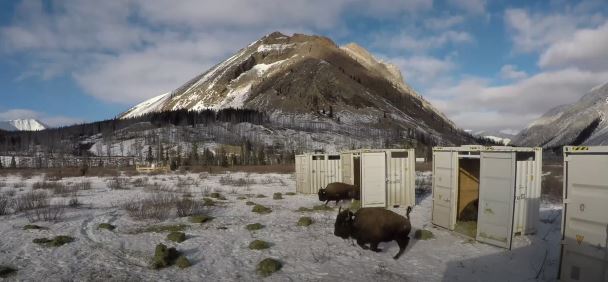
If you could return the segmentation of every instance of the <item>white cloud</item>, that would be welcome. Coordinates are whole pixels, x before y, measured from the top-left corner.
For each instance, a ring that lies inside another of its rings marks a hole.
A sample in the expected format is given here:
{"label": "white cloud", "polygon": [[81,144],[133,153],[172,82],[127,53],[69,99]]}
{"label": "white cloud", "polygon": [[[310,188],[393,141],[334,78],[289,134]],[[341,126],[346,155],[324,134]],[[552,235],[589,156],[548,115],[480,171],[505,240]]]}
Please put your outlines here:
{"label": "white cloud", "polygon": [[573,66],[583,69],[595,71],[608,70],[608,21],[597,28],[593,29],[582,29],[578,30],[570,37],[564,39],[553,44],[542,53],[539,60],[539,66],[543,68],[555,68]]}
{"label": "white cloud", "polygon": [[21,119],[38,118],[40,114],[38,112],[26,109],[12,109],[2,112],[0,112],[0,120],[10,120]]}
{"label": "white cloud", "polygon": [[73,74],[79,85],[89,93],[103,100],[125,104],[130,104],[140,102],[152,96],[159,95],[173,90],[195,76],[203,72],[236,51],[234,46],[247,46],[246,35],[237,36],[231,33],[210,33],[197,35],[195,40],[168,40],[160,42],[155,46],[142,51],[126,52],[116,56],[107,57],[94,62],[89,69]]}
{"label": "white cloud", "polygon": [[[318,28],[326,28],[334,25],[340,20],[338,16],[347,4],[352,4],[352,0],[340,0],[334,1],[312,0],[308,1],[302,0],[287,1],[277,0],[234,0],[210,1],[186,0],[182,1],[160,0],[135,0],[140,18],[154,23],[188,27],[194,29],[207,29],[216,27],[227,28],[248,28],[274,26],[281,27],[288,25],[311,25]],[[323,5],[323,9],[318,9],[319,5]]]}
{"label": "white cloud", "polygon": [[41,121],[48,126],[55,127],[75,124],[78,123],[82,123],[84,120],[76,118],[61,116],[53,116],[32,110],[28,109],[11,109],[0,113],[0,121],[8,120],[23,119],[36,119]]}
{"label": "white cloud", "polygon": [[469,13],[474,14],[480,15],[486,13],[486,1],[484,0],[448,0],[448,3],[455,7],[456,7],[465,11]]}
{"label": "white cloud", "polygon": [[462,16],[457,15],[455,16],[445,16],[430,18],[424,21],[424,26],[429,29],[436,30],[441,30],[448,29],[463,23],[464,21],[464,17]]}
{"label": "white cloud", "polygon": [[51,1],[31,0],[18,3],[11,25],[0,27],[0,46],[5,54],[28,54],[29,61],[24,63],[25,69],[14,81],[22,81],[34,78],[48,79],[65,74],[71,74],[79,85],[89,94],[102,100],[127,104],[131,104],[173,89],[225,58],[238,49],[272,31],[318,33],[326,31],[340,34],[345,28],[343,15],[384,18],[407,14],[414,17],[417,12],[426,11],[432,8],[432,0],[338,0],[334,1],[314,0],[236,0],[214,1],[126,0],[108,1],[82,0]]}
{"label": "white cloud", "polygon": [[586,14],[582,15],[571,12],[557,13],[531,13],[523,9],[507,9],[504,14],[504,21],[515,47],[515,51],[520,52],[536,52],[544,49],[552,44],[563,40],[572,36],[579,28],[603,22],[602,15]]}
{"label": "white cloud", "polygon": [[193,27],[210,28],[217,27],[250,28],[254,27],[261,28],[272,26],[276,28],[283,28],[287,26],[307,26],[317,28],[328,28],[337,25],[341,18],[341,13],[347,13],[379,17],[393,16],[397,14],[424,11],[432,8],[432,0],[335,0],[331,1],[319,0],[237,0],[207,1],[203,4],[198,0],[184,0],[180,1],[162,0],[137,0],[137,5],[140,9],[142,18],[158,23]]}
{"label": "white cloud", "polygon": [[[248,43],[271,31],[343,34],[350,33],[344,18],[359,16],[381,20],[405,18],[414,25],[401,25],[395,33],[386,32],[371,38],[371,45],[385,53],[387,58],[402,69],[407,80],[426,86],[421,92],[464,128],[485,129],[520,128],[552,106],[575,101],[589,88],[608,80],[607,68],[602,51],[606,49],[606,22],[603,16],[594,12],[603,1],[578,5],[561,13],[555,11],[536,13],[521,9],[508,9],[504,14],[504,21],[514,45],[514,53],[529,52],[541,54],[538,64],[542,73],[529,74],[509,64],[502,66],[499,76],[513,81],[497,87],[491,79],[479,77],[465,77],[454,83],[461,75],[453,72],[459,68],[450,56],[434,57],[434,52],[447,46],[470,44],[476,40],[462,27],[470,16],[489,15],[486,0],[448,0],[449,6],[464,11],[462,15],[433,13],[433,0],[337,0],[333,1],[311,0],[229,0],[219,1],[121,0],[111,1],[77,0],[53,1],[29,0],[20,2],[11,24],[0,28],[0,46],[5,55],[26,53],[31,60],[22,63],[27,66],[18,79],[25,80],[36,76],[45,79],[68,73],[87,93],[105,101],[132,104],[173,89],[227,57]],[[68,118],[56,117],[56,123],[67,122]],[[39,114],[47,122],[53,118]]]}
{"label": "white cloud", "polygon": [[[433,8],[433,0],[354,0],[355,4],[354,13],[365,13],[369,15],[382,18],[388,16],[392,16],[407,13],[415,13],[429,10]],[[332,1],[320,1],[325,4]]]}
{"label": "white cloud", "polygon": [[524,71],[518,70],[516,66],[507,64],[502,67],[501,66],[500,74],[501,78],[511,80],[516,80],[524,78],[528,76],[526,72]]}
{"label": "white cloud", "polygon": [[429,89],[425,95],[430,101],[462,127],[476,130],[489,129],[522,128],[548,110],[558,105],[573,103],[595,86],[608,81],[608,72],[591,72],[573,68],[556,71],[543,72],[510,84],[495,86],[491,85],[490,81],[476,77],[465,78],[455,84],[447,85],[437,85]]}
{"label": "white cloud", "polygon": [[[94,51],[103,52],[119,50],[141,46],[149,35],[146,30],[129,24],[131,13],[127,0],[107,1],[79,1],[71,0],[51,2],[52,8],[47,7],[41,0],[22,1],[18,6],[14,15],[15,20],[11,25],[0,29],[0,34],[3,44],[6,49],[17,51],[39,50],[48,51]],[[49,14],[48,9],[52,9],[53,15]]]}
{"label": "white cloud", "polygon": [[442,75],[444,75],[455,68],[455,65],[449,58],[445,59],[440,59],[428,56],[413,56],[408,58],[398,57],[389,58],[388,61],[398,66],[404,74],[404,79],[409,83],[414,83],[424,85],[439,80]]}
{"label": "white cloud", "polygon": [[430,50],[440,48],[449,44],[461,44],[473,42],[473,38],[469,33],[461,31],[448,30],[435,35],[426,35],[414,36],[406,33],[396,36],[380,36],[376,39],[374,44],[380,47],[405,50],[415,52],[426,52]]}

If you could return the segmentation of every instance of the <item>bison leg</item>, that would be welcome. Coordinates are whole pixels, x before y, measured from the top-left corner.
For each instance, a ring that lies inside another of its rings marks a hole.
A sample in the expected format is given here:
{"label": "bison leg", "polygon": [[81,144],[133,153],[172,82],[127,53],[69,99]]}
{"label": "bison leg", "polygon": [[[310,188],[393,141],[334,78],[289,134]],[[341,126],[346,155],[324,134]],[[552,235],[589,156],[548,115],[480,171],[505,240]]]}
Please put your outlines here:
{"label": "bison leg", "polygon": [[375,252],[381,252],[382,250],[378,248],[378,246],[379,242],[373,242],[371,243],[370,244],[371,249],[370,247],[370,249]]}
{"label": "bison leg", "polygon": [[362,248],[366,250],[370,248],[368,247],[364,244],[366,243],[360,240],[357,240],[357,244]]}
{"label": "bison leg", "polygon": [[410,239],[409,236],[404,237],[406,238],[399,238],[396,240],[400,248],[398,253],[393,257],[395,260],[399,258],[403,253],[407,247],[408,244]]}
{"label": "bison leg", "polygon": [[327,200],[324,205],[327,206],[327,203],[328,205],[329,200]]}
{"label": "bison leg", "polygon": [[339,201],[341,200],[336,200],[335,206],[337,206]]}

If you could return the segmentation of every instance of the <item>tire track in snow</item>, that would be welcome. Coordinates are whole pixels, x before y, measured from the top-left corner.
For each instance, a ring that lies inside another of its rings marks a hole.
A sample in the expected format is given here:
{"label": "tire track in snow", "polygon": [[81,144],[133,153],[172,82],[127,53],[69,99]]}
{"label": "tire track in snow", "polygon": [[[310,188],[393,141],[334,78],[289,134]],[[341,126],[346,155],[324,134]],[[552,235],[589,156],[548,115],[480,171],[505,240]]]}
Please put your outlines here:
{"label": "tire track in snow", "polygon": [[[153,277],[145,277],[148,266],[145,255],[133,251],[125,250],[123,241],[118,240],[118,236],[112,231],[100,230],[96,227],[100,223],[114,223],[119,216],[117,210],[113,210],[99,214],[90,214],[81,224],[79,230],[81,237],[90,247],[91,251],[83,253],[82,259],[85,265],[94,265],[94,268],[88,269],[93,273],[89,273],[90,277],[96,277],[100,278],[108,275],[108,270],[113,274],[123,277],[113,277],[113,279],[134,281],[132,280],[146,280],[153,279]],[[99,235],[103,232],[107,232],[113,237],[112,241],[120,241],[119,247],[113,247],[110,241],[104,239]],[[99,264],[100,257],[106,257],[101,260],[107,263]]]}

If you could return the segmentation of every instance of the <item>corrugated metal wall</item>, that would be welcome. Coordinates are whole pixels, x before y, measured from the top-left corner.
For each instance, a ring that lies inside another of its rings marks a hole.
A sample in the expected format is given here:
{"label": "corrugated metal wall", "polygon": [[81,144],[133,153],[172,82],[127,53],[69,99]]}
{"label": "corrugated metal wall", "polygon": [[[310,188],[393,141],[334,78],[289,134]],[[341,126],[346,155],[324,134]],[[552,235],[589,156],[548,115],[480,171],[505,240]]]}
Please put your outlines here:
{"label": "corrugated metal wall", "polygon": [[516,199],[515,204],[514,233],[530,234],[535,232],[537,226],[539,206],[539,195],[536,194],[539,189],[536,181],[540,176],[535,174],[537,173],[536,167],[537,161],[517,161],[516,170]]}
{"label": "corrugated metal wall", "polygon": [[342,178],[340,159],[338,155],[316,154],[315,155],[305,154],[305,155],[296,155],[296,188],[297,192],[305,194],[313,194],[318,192],[319,188],[325,188],[329,183],[336,182],[340,182]]}
{"label": "corrugated metal wall", "polygon": [[413,148],[408,150],[388,150],[384,151],[386,164],[386,206],[414,206],[416,202],[415,201],[415,156]]}
{"label": "corrugated metal wall", "polygon": [[[319,188],[324,188],[328,184],[334,182],[342,182],[350,184],[354,184],[353,165],[353,156],[360,153],[356,153],[349,152],[338,155],[318,154],[308,154],[296,156],[296,188],[297,192],[305,194],[312,194],[317,193]],[[399,205],[400,206],[415,206],[415,156],[413,148],[408,150],[391,151],[373,150],[376,152],[383,152],[386,157],[386,186],[387,206]]]}
{"label": "corrugated metal wall", "polygon": [[[340,155],[327,155],[327,159],[325,178],[325,183],[326,184],[321,187],[325,188],[327,184],[334,182],[342,182],[342,171],[341,164]],[[318,191],[318,190],[314,192],[315,193],[319,192]]]}
{"label": "corrugated metal wall", "polygon": [[601,146],[595,147],[578,147],[564,147],[564,185],[562,227],[560,274],[559,281],[608,281],[608,173],[608,147]]}
{"label": "corrugated metal wall", "polygon": [[342,178],[342,182],[344,183],[353,185],[354,183],[353,168],[353,154],[351,153],[344,153],[342,154],[341,155],[341,160]]}
{"label": "corrugated metal wall", "polygon": [[387,171],[386,152],[379,151],[381,152],[365,152],[361,153],[361,207],[386,207],[388,202],[387,195]]}
{"label": "corrugated metal wall", "polygon": [[320,188],[324,188],[326,185],[326,174],[327,164],[325,155],[313,155],[311,161],[311,168],[310,181],[311,185],[308,193],[317,193]]}
{"label": "corrugated metal wall", "polygon": [[387,206],[400,205],[404,205],[408,203],[407,198],[407,187],[408,182],[407,175],[408,165],[407,158],[399,157],[393,157],[393,152],[387,152],[386,157],[387,155],[387,189]]}
{"label": "corrugated metal wall", "polygon": [[296,158],[296,191],[300,193],[308,193],[309,183],[308,185],[309,179],[309,175],[308,160],[307,156],[303,155],[297,155]]}

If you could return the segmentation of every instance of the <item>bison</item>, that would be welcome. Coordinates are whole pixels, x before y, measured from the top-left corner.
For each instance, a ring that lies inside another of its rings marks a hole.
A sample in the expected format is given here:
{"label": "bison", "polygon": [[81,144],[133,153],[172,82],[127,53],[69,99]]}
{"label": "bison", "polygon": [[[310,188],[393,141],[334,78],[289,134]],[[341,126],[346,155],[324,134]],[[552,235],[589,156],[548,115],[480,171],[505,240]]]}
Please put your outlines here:
{"label": "bison", "polygon": [[321,188],[318,192],[319,200],[325,202],[325,206],[330,201],[336,201],[336,205],[340,200],[353,199],[359,199],[359,187],[345,183],[335,182],[327,185],[325,189]]}
{"label": "bison", "polygon": [[[351,237],[355,239],[358,245],[365,249],[371,249],[372,251],[379,252],[378,245],[381,242],[389,242],[395,240],[399,246],[399,252],[392,258],[397,259],[402,255],[409,242],[409,234],[411,230],[411,225],[409,217],[412,208],[408,206],[406,218],[394,212],[381,208],[361,208],[355,213],[347,209],[343,211],[340,209],[336,219],[334,234],[335,235],[344,239]],[[365,246],[369,243],[370,247]]]}

